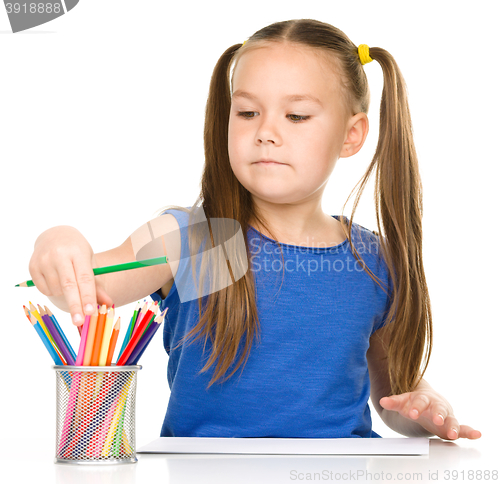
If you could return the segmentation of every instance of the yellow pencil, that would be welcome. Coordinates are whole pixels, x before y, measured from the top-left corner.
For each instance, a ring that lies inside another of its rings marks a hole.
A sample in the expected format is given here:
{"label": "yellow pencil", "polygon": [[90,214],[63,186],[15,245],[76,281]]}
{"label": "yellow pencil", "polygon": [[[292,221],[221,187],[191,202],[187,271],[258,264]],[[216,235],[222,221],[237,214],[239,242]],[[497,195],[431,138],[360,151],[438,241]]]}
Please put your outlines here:
{"label": "yellow pencil", "polygon": [[53,339],[51,334],[46,327],[39,313],[30,301],[30,311],[23,305],[26,316],[30,319],[30,315],[34,317],[38,322],[44,333],[47,337],[52,346],[61,360],[63,365],[67,364],[58,347],[55,343]]}
{"label": "yellow pencil", "polygon": [[107,314],[106,319],[102,341],[99,358],[99,366],[106,366],[107,355],[108,353],[111,335],[113,327],[114,313],[114,308],[111,308]]}
{"label": "yellow pencil", "polygon": [[46,326],[38,311],[31,301],[29,301],[30,307],[29,311],[36,319],[51,342],[51,343],[55,348],[56,346],[55,342],[51,334],[46,327]]}
{"label": "yellow pencil", "polygon": [[122,388],[120,392],[118,404],[115,408],[113,417],[108,429],[107,435],[102,451],[102,456],[109,456],[113,440],[117,439],[122,437],[118,433],[119,420],[123,412],[129,389],[132,381],[133,375],[130,375],[125,383]]}

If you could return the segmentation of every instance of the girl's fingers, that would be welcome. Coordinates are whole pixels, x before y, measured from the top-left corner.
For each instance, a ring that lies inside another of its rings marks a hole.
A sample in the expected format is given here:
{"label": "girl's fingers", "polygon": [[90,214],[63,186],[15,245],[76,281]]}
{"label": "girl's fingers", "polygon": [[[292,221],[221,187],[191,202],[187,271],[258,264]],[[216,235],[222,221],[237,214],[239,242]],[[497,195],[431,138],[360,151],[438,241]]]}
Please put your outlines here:
{"label": "girl's fingers", "polygon": [[459,437],[461,438],[476,439],[481,437],[482,435],[480,431],[476,430],[469,426],[464,425],[460,425],[460,433]]}
{"label": "girl's fingers", "polygon": [[[59,277],[62,293],[66,299],[73,323],[78,326],[82,324],[84,320],[82,304],[77,280],[77,276],[73,265],[70,261],[69,263],[62,263],[58,270]],[[85,276],[82,277],[85,281]]]}
{"label": "girl's fingers", "polygon": [[381,398],[379,402],[382,407],[388,410],[396,411],[400,412],[404,407],[408,400],[408,394],[402,394],[400,395],[394,395],[389,397],[385,397]]}
{"label": "girl's fingers", "polygon": [[431,419],[434,424],[440,426],[444,425],[444,423],[449,414],[448,410],[443,406],[441,405],[436,405],[432,410]]}
{"label": "girl's fingers", "polygon": [[107,305],[105,306],[110,307],[114,304],[111,298],[105,291],[98,282],[97,284],[96,282],[96,289],[97,303],[101,305]]}
{"label": "girl's fingers", "polygon": [[[81,302],[82,315],[91,315],[94,313],[96,306],[96,284],[95,277],[90,260],[84,256],[74,257],[73,263],[74,271],[79,291],[79,294]],[[77,324],[80,325],[81,321]]]}
{"label": "girl's fingers", "polygon": [[425,395],[421,398],[417,397],[410,403],[409,417],[415,420],[422,416],[426,418],[436,425],[440,426],[443,425],[446,419],[450,414],[449,410],[440,402],[435,403],[431,402],[429,398]]}
{"label": "girl's fingers", "polygon": [[458,420],[454,417],[453,416],[449,416],[445,421],[445,433],[446,437],[445,438],[449,440],[455,440],[459,438],[460,432],[460,427]]}
{"label": "girl's fingers", "polygon": [[408,402],[408,406],[407,410],[409,418],[416,420],[423,414],[428,411],[431,403],[430,398],[426,394],[418,393],[414,394],[410,393],[411,397]]}

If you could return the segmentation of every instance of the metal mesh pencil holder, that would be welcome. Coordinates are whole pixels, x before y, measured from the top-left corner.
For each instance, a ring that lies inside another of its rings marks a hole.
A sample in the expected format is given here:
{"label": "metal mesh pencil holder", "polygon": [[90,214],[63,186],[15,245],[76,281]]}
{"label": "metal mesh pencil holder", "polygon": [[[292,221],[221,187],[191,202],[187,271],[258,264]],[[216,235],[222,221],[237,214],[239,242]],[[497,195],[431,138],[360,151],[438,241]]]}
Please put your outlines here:
{"label": "metal mesh pencil holder", "polygon": [[56,463],[83,464],[113,464],[137,462],[135,438],[135,409],[137,373],[142,367],[138,366],[112,366],[108,367],[90,366],[54,366],[56,373]]}

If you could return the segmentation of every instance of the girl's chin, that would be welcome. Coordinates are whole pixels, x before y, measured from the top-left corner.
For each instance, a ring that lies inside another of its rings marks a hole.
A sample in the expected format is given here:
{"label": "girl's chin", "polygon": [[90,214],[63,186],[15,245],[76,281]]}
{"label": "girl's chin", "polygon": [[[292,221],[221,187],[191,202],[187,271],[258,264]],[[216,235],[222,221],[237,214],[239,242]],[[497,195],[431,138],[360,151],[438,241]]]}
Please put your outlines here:
{"label": "girl's chin", "polygon": [[259,201],[276,204],[287,204],[298,202],[297,193],[291,193],[289,189],[281,191],[272,189],[268,190],[262,190],[262,186],[257,190],[249,190],[252,195],[253,201]]}

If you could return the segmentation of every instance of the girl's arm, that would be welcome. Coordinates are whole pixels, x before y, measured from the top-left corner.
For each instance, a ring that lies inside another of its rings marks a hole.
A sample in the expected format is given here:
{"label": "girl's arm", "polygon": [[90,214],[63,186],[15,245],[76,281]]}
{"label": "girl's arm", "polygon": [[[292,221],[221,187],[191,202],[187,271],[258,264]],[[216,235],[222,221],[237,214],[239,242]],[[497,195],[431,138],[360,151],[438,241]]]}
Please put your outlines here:
{"label": "girl's arm", "polygon": [[384,326],[372,335],[367,356],[371,387],[371,397],[372,403],[385,424],[396,432],[409,437],[429,437],[435,435],[443,439],[452,440],[459,438],[477,439],[482,436],[479,431],[465,425],[459,425],[458,421],[454,416],[452,407],[446,399],[435,391],[423,378],[412,392],[390,396],[391,390],[385,349],[389,343],[389,333]]}
{"label": "girl's arm", "polygon": [[[171,281],[175,275],[181,254],[168,254],[175,262],[136,269],[94,276],[92,268],[108,266],[137,260],[130,237],[120,246],[104,252],[94,254],[89,244],[79,231],[70,226],[58,226],[41,233],[35,244],[35,249],[29,267],[32,278],[38,289],[44,294],[59,308],[71,313],[74,324],[82,324],[84,314],[92,314],[97,303],[109,306],[113,304],[117,307],[136,301],[152,293]],[[169,214],[164,216],[168,228],[171,224],[171,232],[178,231],[178,225],[174,216]],[[180,240],[174,250],[180,252]],[[91,304],[94,308],[86,307]]]}

